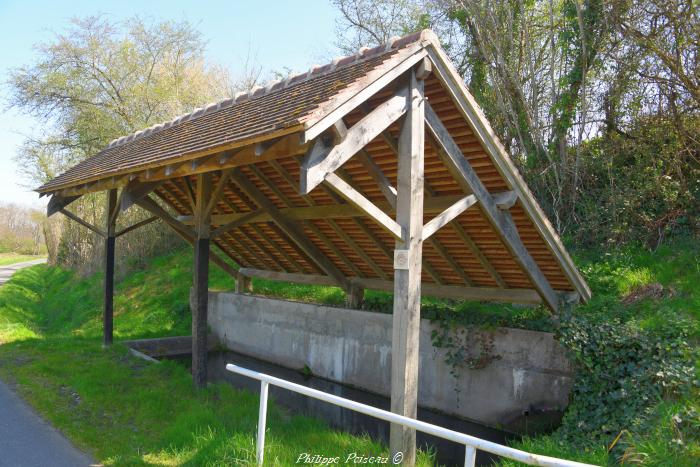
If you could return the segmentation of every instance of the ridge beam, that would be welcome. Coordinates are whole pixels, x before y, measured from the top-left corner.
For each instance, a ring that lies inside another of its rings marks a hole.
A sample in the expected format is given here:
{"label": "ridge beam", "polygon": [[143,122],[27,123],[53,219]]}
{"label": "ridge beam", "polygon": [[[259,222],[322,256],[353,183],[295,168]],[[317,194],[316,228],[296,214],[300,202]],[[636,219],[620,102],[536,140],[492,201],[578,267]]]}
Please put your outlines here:
{"label": "ridge beam", "polygon": [[[378,106],[354,125],[343,136],[340,130],[342,140],[333,147],[326,145],[323,137],[316,140],[311,150],[304,158],[301,165],[300,176],[300,190],[302,194],[307,194],[324,181],[327,175],[335,171],[370,142],[406,113],[408,102],[408,86],[402,86],[394,95]],[[345,125],[340,120],[335,126],[341,128]]]}

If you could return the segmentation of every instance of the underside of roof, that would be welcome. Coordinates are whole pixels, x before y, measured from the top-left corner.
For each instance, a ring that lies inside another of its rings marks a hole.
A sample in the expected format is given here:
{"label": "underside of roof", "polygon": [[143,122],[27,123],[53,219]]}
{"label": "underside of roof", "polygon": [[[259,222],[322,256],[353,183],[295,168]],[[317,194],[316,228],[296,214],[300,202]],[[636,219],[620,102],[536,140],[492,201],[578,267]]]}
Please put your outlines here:
{"label": "underside of roof", "polygon": [[[107,148],[36,190],[66,199],[86,193],[136,184],[152,184],[154,194],[168,205],[185,225],[193,222],[199,172],[213,172],[212,185],[222,194],[211,211],[214,242],[242,268],[320,276],[327,273],[279,220],[285,219],[346,277],[366,279],[364,285],[391,283],[394,272],[394,235],[324,182],[304,195],[300,188],[303,160],[317,138],[327,137],[330,129],[341,124],[349,130],[399,92],[405,71],[428,59],[434,68],[423,83],[426,100],[485,188],[495,198],[513,195],[515,200],[506,207],[516,227],[519,238],[552,289],[562,293],[575,292],[586,301],[591,293],[550,225],[431,32],[424,31],[336,61],[331,64],[211,106],[179,119],[112,142]],[[432,286],[486,290],[491,300],[502,290],[503,301],[538,302],[542,299],[524,265],[514,257],[513,248],[495,226],[480,203],[473,204],[423,243],[422,283],[428,296]],[[334,173],[391,218],[396,214],[387,194],[387,187],[397,187],[398,141],[401,122],[398,117]],[[470,193],[441,155],[441,147],[426,126],[424,225]]]}

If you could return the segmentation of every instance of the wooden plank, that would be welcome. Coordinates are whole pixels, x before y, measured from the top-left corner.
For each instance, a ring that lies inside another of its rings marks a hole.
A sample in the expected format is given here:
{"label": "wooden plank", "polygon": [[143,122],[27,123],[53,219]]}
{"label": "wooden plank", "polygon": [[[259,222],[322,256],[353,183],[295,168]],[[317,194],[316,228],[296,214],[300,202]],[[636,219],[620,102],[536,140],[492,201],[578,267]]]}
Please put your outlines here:
{"label": "wooden plank", "polygon": [[498,207],[492,196],[487,190],[442,123],[432,109],[429,104],[425,105],[425,120],[429,129],[448,157],[449,163],[460,173],[462,178],[467,182],[479,202],[483,212],[517,262],[531,281],[536,290],[541,293],[544,301],[551,310],[556,311],[559,304],[556,294],[537,264],[532,258],[520,239],[517,229]]}
{"label": "wooden plank", "polygon": [[[532,289],[505,289],[489,287],[469,287],[423,283],[421,286],[422,295],[431,297],[483,302],[510,303],[529,304],[538,304],[542,303],[542,298],[536,290]],[[351,282],[356,283],[363,287],[373,290],[390,291],[394,290],[394,283],[390,281],[384,281],[379,279],[351,278]]]}
{"label": "wooden plank", "polygon": [[325,182],[334,189],[349,202],[364,212],[373,220],[388,231],[397,238],[402,238],[402,230],[400,225],[360,193],[334,173],[329,173],[326,177]]}
{"label": "wooden plank", "polygon": [[106,215],[106,231],[104,261],[104,274],[103,287],[104,291],[103,302],[103,345],[106,347],[112,345],[113,339],[113,312],[114,306],[113,302],[114,292],[115,245],[116,236],[115,238],[116,217],[115,212],[118,212],[117,197],[117,189],[112,189],[107,192]]}
{"label": "wooden plank", "polygon": [[[395,246],[392,339],[391,406],[391,412],[412,418],[417,418],[419,347],[422,247],[424,181],[424,113],[425,101],[423,91],[423,82],[417,80],[413,69],[410,74],[407,112],[400,131],[397,185],[397,221],[404,233],[396,242]],[[390,448],[392,456],[402,452],[404,465],[415,465],[416,437],[415,430],[396,424],[390,424]],[[403,256],[403,263],[396,261]]]}
{"label": "wooden plank", "polygon": [[262,209],[269,213],[275,222],[285,233],[288,237],[298,245],[301,250],[327,274],[334,278],[347,292],[349,285],[343,273],[311,242],[308,239],[302,231],[288,219],[281,215],[274,204],[237,169],[232,174],[233,179],[240,188]]}
{"label": "wooden plank", "polygon": [[307,194],[322,182],[327,175],[335,171],[406,112],[406,88],[402,88],[400,91],[378,106],[349,129],[343,139],[332,147],[328,147],[324,145],[315,145],[313,150],[302,162],[300,174],[300,189],[303,194]]}
{"label": "wooden plank", "polygon": [[67,217],[80,224],[101,236],[106,238],[107,234],[103,230],[84,220],[66,209],[61,208],[59,211]]}
{"label": "wooden plank", "polygon": [[[428,241],[438,253],[452,268],[462,279],[464,283],[468,286],[474,286],[474,284],[461,266],[457,262],[450,253],[435,237],[431,237]],[[425,263],[425,257],[424,260]]]}
{"label": "wooden plank", "polygon": [[[533,289],[505,289],[489,287],[470,287],[432,284],[428,283],[422,283],[421,288],[423,295],[438,298],[484,302],[532,304],[539,304],[543,301],[537,291]],[[338,286],[337,282],[328,275],[303,274],[263,270],[252,268],[242,268],[238,271],[245,276],[249,277],[307,285],[330,286]],[[352,284],[366,289],[392,292],[395,284],[390,280],[367,278],[351,277],[347,279]]]}
{"label": "wooden plank", "polygon": [[472,252],[485,270],[488,271],[491,276],[500,288],[505,288],[508,286],[499,273],[486,257],[473,240],[459,223],[455,221],[451,225],[452,227],[460,238],[468,247]]}
{"label": "wooden plank", "polygon": [[477,203],[477,198],[473,195],[467,195],[455,203],[423,226],[422,231],[422,240],[425,241],[429,238],[441,228],[453,220],[473,205]]}
{"label": "wooden plank", "polygon": [[313,285],[334,286],[338,286],[338,282],[329,276],[323,275],[319,275],[303,274],[283,272],[262,270],[250,268],[242,268],[239,270],[242,275],[249,277],[253,277],[271,280],[289,282],[300,284]]}
{"label": "wooden plank", "polygon": [[501,174],[508,184],[517,194],[526,213],[556,259],[570,282],[576,289],[584,301],[588,301],[591,296],[591,291],[570,257],[559,237],[517,170],[483,113],[473,98],[469,93],[461,77],[441,47],[434,45],[426,48],[434,67],[434,72],[462,116],[469,122],[470,126]]}

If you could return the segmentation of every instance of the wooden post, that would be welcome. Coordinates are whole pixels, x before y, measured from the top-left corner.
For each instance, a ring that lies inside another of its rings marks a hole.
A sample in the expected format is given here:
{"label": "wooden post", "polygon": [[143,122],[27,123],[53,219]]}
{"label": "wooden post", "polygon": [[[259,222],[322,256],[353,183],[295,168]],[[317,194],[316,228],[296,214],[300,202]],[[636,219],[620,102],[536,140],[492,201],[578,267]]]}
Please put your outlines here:
{"label": "wooden post", "polygon": [[117,189],[112,189],[107,192],[105,243],[104,264],[104,292],[103,315],[103,345],[106,347],[112,345],[113,341],[113,306],[114,286],[115,246],[117,202]]}
{"label": "wooden post", "polygon": [[235,292],[240,294],[247,293],[252,293],[252,282],[251,277],[244,275],[239,272],[236,279],[235,288]]}
{"label": "wooden post", "polygon": [[355,283],[351,283],[350,290],[347,296],[347,306],[352,309],[360,309],[362,305],[364,298],[365,289],[361,286]]}
{"label": "wooden post", "polygon": [[194,275],[193,286],[194,296],[192,314],[192,372],[194,385],[198,388],[205,387],[207,380],[207,334],[208,290],[210,231],[210,214],[206,211],[211,194],[211,173],[198,175],[196,194],[195,224],[196,236],[194,244]]}
{"label": "wooden post", "polygon": [[[402,228],[402,239],[396,241],[394,259],[394,289],[392,345],[391,412],[414,418],[417,416],[420,308],[421,291],[422,243],[424,180],[424,104],[423,81],[417,79],[413,69],[410,73],[409,105],[399,138],[399,146],[397,192],[397,222]],[[416,437],[415,430],[392,423],[390,433],[390,448],[393,456],[400,452],[403,454],[403,465],[415,465]]]}

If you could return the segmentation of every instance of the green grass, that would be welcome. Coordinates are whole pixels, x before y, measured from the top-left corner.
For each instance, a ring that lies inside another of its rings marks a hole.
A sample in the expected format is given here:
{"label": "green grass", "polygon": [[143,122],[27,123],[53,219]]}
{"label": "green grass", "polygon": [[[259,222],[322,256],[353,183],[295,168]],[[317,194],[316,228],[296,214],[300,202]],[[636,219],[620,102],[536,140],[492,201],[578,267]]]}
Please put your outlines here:
{"label": "green grass", "polygon": [[[0,376],[17,384],[18,391],[80,447],[108,465],[220,465],[251,462],[257,406],[256,396],[217,384],[199,394],[191,389],[190,375],[180,366],[169,362],[153,366],[131,358],[120,345],[105,351],[100,346],[101,275],[82,278],[59,268],[39,266],[20,271],[0,291]],[[614,252],[582,252],[576,259],[593,290],[593,300],[577,309],[576,314],[592,321],[616,320],[641,330],[654,331],[672,323],[684,322],[696,344],[700,337],[700,253],[696,240],[678,241],[653,252],[630,248]],[[119,339],[188,334],[191,324],[188,306],[192,258],[187,250],[154,259],[146,270],[131,273],[117,284],[115,303],[115,336]],[[692,415],[700,400],[697,394],[685,399],[660,401],[645,432],[625,432],[618,443],[626,445],[627,460],[643,460],[646,465],[700,465],[700,443],[696,436],[684,436],[685,450],[675,449],[679,413],[690,413],[684,424],[700,423]],[[271,411],[268,460],[277,466],[293,463],[295,453],[308,452],[337,455],[349,452],[386,452],[386,448],[363,438],[349,436],[330,430],[317,420],[292,416],[275,406]],[[451,319],[469,325],[553,329],[553,322],[542,308],[478,304],[428,298],[423,299],[423,317]],[[555,434],[525,439],[513,445],[527,451],[602,465],[615,461],[604,445],[580,448],[562,441]],[[294,285],[254,279],[255,292],[286,299],[341,305],[345,296],[339,288]],[[655,282],[665,289],[663,298],[646,298],[626,305],[621,298]],[[391,294],[368,291],[366,308],[387,312]],[[230,278],[213,265],[210,280],[212,289],[230,289],[234,285]],[[421,465],[431,464],[427,455],[421,453]]]}
{"label": "green grass", "polygon": [[5,266],[22,262],[45,258],[45,255],[37,255],[39,256],[31,255],[26,255],[10,252],[0,253],[0,266]]}
{"label": "green grass", "polygon": [[[83,278],[59,268],[41,265],[19,271],[0,291],[0,377],[11,384],[37,410],[81,448],[106,465],[254,465],[258,396],[223,384],[214,384],[202,391],[193,390],[190,374],[183,365],[171,362],[152,364],[132,357],[122,344],[104,350],[101,345],[100,304],[102,279],[99,275]],[[115,334],[118,339],[189,334],[190,319],[187,307],[190,282],[191,255],[179,252],[155,259],[148,269],[133,273],[117,284],[115,302]],[[266,465],[291,465],[303,452],[341,457],[353,452],[365,455],[388,455],[387,447],[361,436],[353,436],[330,429],[320,420],[292,415],[271,402],[268,418]],[[225,289],[232,286],[231,279],[212,266],[211,288]],[[307,297],[309,292],[301,288],[289,293],[291,299]],[[419,465],[432,465],[430,455],[419,453]]]}
{"label": "green grass", "polygon": [[[576,309],[574,314],[594,323],[618,321],[621,325],[647,333],[661,332],[668,326],[687,329],[693,346],[697,349],[700,338],[700,247],[696,239],[678,240],[653,251],[628,247],[614,252],[586,252],[576,260],[593,291],[593,297],[589,303]],[[700,465],[700,394],[697,386],[690,390],[687,396],[680,398],[668,398],[658,401],[643,429],[624,431],[617,442],[617,448],[609,455],[608,446],[601,444],[582,451],[561,440],[557,433],[523,440],[514,444],[518,448],[555,457],[573,459],[600,465],[619,462],[624,456],[624,463],[679,467]],[[634,294],[653,284],[662,284],[664,292],[662,297],[643,298],[627,304],[624,300],[629,294]],[[700,360],[695,360],[696,374],[700,373]],[[586,445],[586,439],[576,440],[581,445]],[[500,465],[509,466],[514,463],[504,462]]]}

